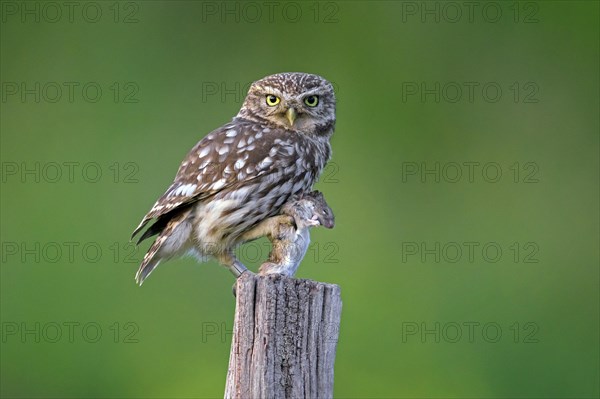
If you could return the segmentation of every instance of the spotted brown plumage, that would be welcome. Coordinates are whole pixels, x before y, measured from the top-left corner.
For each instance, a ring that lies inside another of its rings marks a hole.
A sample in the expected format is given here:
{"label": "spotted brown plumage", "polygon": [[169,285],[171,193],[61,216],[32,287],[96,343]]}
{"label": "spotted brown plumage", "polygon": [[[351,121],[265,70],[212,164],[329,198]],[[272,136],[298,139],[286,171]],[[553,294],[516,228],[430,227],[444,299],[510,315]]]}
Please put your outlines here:
{"label": "spotted brown plumage", "polygon": [[[331,84],[319,76],[300,73],[284,73],[266,77],[253,84],[238,115],[229,123],[213,131],[194,146],[180,166],[173,183],[156,202],[134,231],[134,237],[152,220],[156,221],[140,236],[140,241],[155,235],[159,235],[144,258],[136,276],[136,281],[141,284],[161,261],[190,252],[203,260],[213,257],[231,269],[237,261],[231,251],[243,241],[241,237],[263,220],[279,213],[282,207],[291,196],[310,191],[331,156],[330,138],[335,127],[335,98]],[[277,105],[271,105],[265,100],[268,95],[278,97]],[[315,99],[305,100],[309,96],[317,97],[317,106],[309,106]]]}

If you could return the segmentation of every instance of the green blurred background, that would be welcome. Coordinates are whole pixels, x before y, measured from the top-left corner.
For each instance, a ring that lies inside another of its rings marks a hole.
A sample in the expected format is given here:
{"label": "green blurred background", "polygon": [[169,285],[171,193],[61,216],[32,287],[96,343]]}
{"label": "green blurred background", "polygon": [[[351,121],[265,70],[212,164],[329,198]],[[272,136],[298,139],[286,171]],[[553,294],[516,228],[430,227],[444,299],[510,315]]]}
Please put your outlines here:
{"label": "green blurred background", "polygon": [[[213,262],[200,265],[190,258],[164,263],[140,289],[132,278],[148,243],[135,253],[127,242],[133,228],[171,181],[184,154],[205,134],[229,120],[239,109],[249,82],[279,71],[300,71],[320,74],[334,83],[339,100],[332,164],[316,187],[323,191],[337,216],[335,230],[313,229],[313,243],[297,276],[341,285],[344,304],[335,371],[335,397],[500,398],[590,398],[599,396],[599,179],[599,2],[474,2],[473,14],[463,3],[374,1],[269,3],[166,1],[76,3],[72,11],[62,3],[3,1],[1,32],[1,218],[1,396],[9,398],[173,398],[222,397],[227,369],[234,305],[231,274]],[[269,251],[264,240],[241,249],[244,261],[255,268]]]}

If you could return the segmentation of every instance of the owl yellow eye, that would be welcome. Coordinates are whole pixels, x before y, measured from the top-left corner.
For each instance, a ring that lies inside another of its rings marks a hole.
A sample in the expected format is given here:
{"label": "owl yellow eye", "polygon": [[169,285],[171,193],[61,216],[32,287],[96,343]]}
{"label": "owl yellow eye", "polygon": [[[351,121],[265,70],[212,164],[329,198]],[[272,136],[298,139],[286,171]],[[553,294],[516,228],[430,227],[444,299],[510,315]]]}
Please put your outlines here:
{"label": "owl yellow eye", "polygon": [[304,100],[305,104],[310,107],[314,107],[317,106],[319,100],[318,96],[314,95],[309,95],[311,96],[307,96]]}
{"label": "owl yellow eye", "polygon": [[266,98],[266,102],[268,106],[274,106],[280,103],[280,98],[274,95],[267,95]]}

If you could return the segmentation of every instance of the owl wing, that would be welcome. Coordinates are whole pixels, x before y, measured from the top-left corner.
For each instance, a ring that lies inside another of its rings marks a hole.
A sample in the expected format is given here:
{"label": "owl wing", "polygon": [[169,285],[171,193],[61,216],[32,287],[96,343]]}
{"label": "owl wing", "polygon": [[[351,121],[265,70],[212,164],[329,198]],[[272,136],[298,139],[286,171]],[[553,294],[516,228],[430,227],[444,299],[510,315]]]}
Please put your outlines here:
{"label": "owl wing", "polygon": [[[180,166],[172,184],[147,213],[133,233],[132,238],[151,220],[165,215],[170,212],[207,198],[260,177],[281,171],[294,174],[297,166],[296,160],[298,151],[304,152],[298,142],[301,136],[284,130],[267,128],[245,120],[235,119],[234,121],[221,127],[209,134],[194,146]],[[153,231],[144,234],[140,240],[157,233]]]}

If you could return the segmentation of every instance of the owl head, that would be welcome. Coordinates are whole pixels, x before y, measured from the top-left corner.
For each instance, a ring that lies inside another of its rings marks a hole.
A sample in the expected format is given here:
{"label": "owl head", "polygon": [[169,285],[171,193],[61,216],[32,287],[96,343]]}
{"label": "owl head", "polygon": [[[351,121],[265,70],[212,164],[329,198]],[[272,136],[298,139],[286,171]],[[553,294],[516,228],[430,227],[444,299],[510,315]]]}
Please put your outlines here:
{"label": "owl head", "polygon": [[333,87],[330,82],[317,75],[302,73],[281,73],[271,75],[257,81],[252,84],[238,116],[285,129],[318,136],[329,136],[333,131],[335,124],[335,117],[336,101]]}

